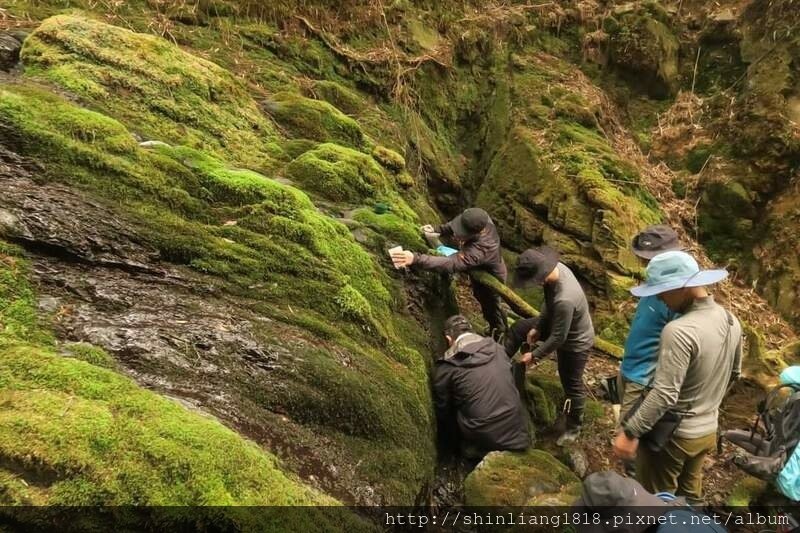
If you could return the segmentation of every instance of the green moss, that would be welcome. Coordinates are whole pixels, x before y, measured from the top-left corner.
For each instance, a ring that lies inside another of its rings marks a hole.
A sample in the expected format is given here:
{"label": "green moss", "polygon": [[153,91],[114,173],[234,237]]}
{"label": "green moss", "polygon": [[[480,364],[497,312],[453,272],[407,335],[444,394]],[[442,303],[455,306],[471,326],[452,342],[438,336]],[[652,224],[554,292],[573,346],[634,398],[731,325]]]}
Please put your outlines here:
{"label": "green moss", "polygon": [[652,13],[644,9],[635,12],[622,15],[615,20],[614,24],[605,24],[609,35],[609,44],[610,60],[630,81],[654,97],[664,98],[674,93],[678,87],[678,57],[679,43],[673,32],[663,21],[653,17]]}
{"label": "green moss", "polygon": [[[5,504],[71,505],[336,505],[337,502],[284,473],[278,460],[214,420],[192,412],[174,402],[138,387],[133,381],[94,364],[113,365],[106,351],[87,344],[68,344],[64,348],[72,357],[57,356],[47,344],[53,344],[43,325],[35,319],[35,299],[27,278],[28,268],[18,249],[0,242],[0,322],[6,326],[0,338],[0,404],[0,454],[4,459],[0,472],[0,500]],[[234,519],[223,512],[181,519],[221,524]],[[268,527],[275,518],[251,515],[241,527]],[[310,512],[306,528],[327,521],[324,513]],[[337,516],[355,526],[365,526],[346,512]]]}
{"label": "green moss", "polygon": [[355,204],[362,204],[368,201],[382,201],[389,204],[397,215],[407,219],[415,218],[414,213],[397,193],[393,182],[383,169],[368,155],[339,145],[326,143],[306,152],[288,165],[285,172],[288,177],[309,191],[315,192],[330,200]]}
{"label": "green moss", "polygon": [[529,401],[529,410],[532,412],[534,421],[539,425],[546,427],[553,425],[557,419],[561,411],[565,396],[559,380],[550,374],[542,372],[534,372],[527,375],[526,385]]}
{"label": "green moss", "polygon": [[313,95],[317,98],[326,101],[336,108],[349,115],[355,115],[365,110],[367,103],[361,95],[337,82],[325,80],[319,80],[314,82],[311,90]]}
{"label": "green moss", "polygon": [[355,211],[352,216],[356,220],[366,225],[374,230],[385,238],[387,242],[401,245],[406,249],[420,251],[427,249],[427,245],[424,241],[417,225],[391,213],[379,214],[375,213],[372,209],[364,208]]}
{"label": "green moss", "polygon": [[707,145],[698,145],[688,152],[686,156],[685,166],[691,173],[696,174],[705,166],[712,153],[711,148]]}
{"label": "green moss", "polygon": [[[400,293],[374,259],[355,241],[346,226],[322,214],[304,192],[249,170],[235,168],[202,151],[184,147],[141,148],[134,143],[121,149],[118,142],[108,144],[105,139],[130,137],[124,125],[40,90],[18,85],[0,88],[0,118],[23,154],[39,159],[47,169],[40,179],[62,181],[115,204],[123,218],[135,227],[144,242],[160,251],[162,260],[183,264],[213,277],[223,292],[244,296],[267,318],[304,327],[331,350],[316,347],[283,361],[283,387],[257,393],[265,409],[276,409],[315,430],[313,445],[346,446],[349,438],[364,439],[363,452],[339,450],[344,461],[373,476],[382,471],[383,457],[390,455],[410,457],[406,468],[383,473],[385,479],[367,478],[389,488],[381,495],[394,502],[410,502],[433,468],[432,422],[425,360],[418,348],[424,345],[420,329],[407,315],[396,310],[406,308]],[[19,324],[4,321],[15,337],[26,336],[35,318],[28,309],[19,311]],[[96,127],[99,123],[109,135],[95,137],[86,133]],[[79,354],[100,362],[96,352]]]}
{"label": "green moss", "polygon": [[[49,503],[65,505],[110,504],[180,505],[283,504],[321,504],[333,501],[285,476],[278,468],[276,461],[217,422],[191,413],[177,404],[137,387],[132,381],[84,362],[60,358],[34,346],[20,345],[0,351],[0,380],[3,384],[3,414],[0,418],[0,454],[26,469],[51,471],[58,480],[51,485]],[[225,448],[226,454],[216,453]]]}
{"label": "green moss", "polygon": [[36,297],[27,280],[28,265],[22,256],[22,250],[0,239],[0,349],[7,344],[23,341],[36,343],[44,345],[51,345],[53,340],[50,334],[42,326],[36,312]]}
{"label": "green moss", "polygon": [[725,504],[732,507],[746,508],[758,502],[759,498],[764,494],[768,486],[767,482],[758,479],[750,476],[745,476],[737,482],[728,496]]}
{"label": "green moss", "polygon": [[390,149],[383,146],[376,146],[372,151],[373,158],[390,171],[399,172],[404,170],[406,166],[406,162],[402,155],[393,150]]}
{"label": "green moss", "polygon": [[553,456],[543,450],[531,449],[525,452],[491,452],[464,481],[465,505],[478,507],[487,506],[498,506],[509,507],[542,505],[561,506],[571,506],[581,493],[581,483],[577,476]]}
{"label": "green moss", "polygon": [[731,257],[739,256],[742,250],[747,248],[743,244],[749,241],[753,236],[752,232],[757,212],[750,194],[742,184],[736,181],[722,182],[718,180],[702,185],[703,191],[698,208],[698,233],[701,241],[706,247],[712,258],[718,261],[726,261]]}
{"label": "green moss", "polygon": [[358,123],[327,102],[306,98],[298,94],[283,92],[272,96],[265,105],[271,116],[293,136],[323,142],[330,142],[356,148],[362,146],[364,142],[364,136]]}
{"label": "green moss", "polygon": [[95,366],[113,369],[117,368],[116,361],[104,349],[85,343],[70,343],[63,346],[65,354],[75,358],[89,363]]}
{"label": "green moss", "polygon": [[219,66],[182,51],[176,46],[160,38],[133,32],[76,15],[60,15],[46,20],[26,40],[21,55],[28,76],[46,80],[77,95],[97,108],[102,109],[145,137],[200,148],[257,168],[270,168],[274,158],[282,156],[276,144],[277,134],[273,125],[262,114],[244,86]]}

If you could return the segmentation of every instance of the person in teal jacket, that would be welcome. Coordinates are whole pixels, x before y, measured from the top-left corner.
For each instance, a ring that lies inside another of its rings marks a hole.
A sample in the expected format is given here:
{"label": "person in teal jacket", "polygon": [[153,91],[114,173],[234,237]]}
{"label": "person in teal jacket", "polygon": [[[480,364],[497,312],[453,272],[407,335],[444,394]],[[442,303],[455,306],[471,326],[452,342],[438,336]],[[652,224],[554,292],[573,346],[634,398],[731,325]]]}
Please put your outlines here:
{"label": "person in teal jacket", "polygon": [[[661,334],[665,325],[677,316],[656,296],[641,298],[636,309],[625,344],[623,357],[618,378],[618,389],[621,400],[621,413],[623,417],[628,413],[633,405],[649,386],[655,370]],[[632,252],[645,262],[664,252],[682,249],[678,236],[674,229],[666,225],[654,225],[646,228],[633,239]]]}

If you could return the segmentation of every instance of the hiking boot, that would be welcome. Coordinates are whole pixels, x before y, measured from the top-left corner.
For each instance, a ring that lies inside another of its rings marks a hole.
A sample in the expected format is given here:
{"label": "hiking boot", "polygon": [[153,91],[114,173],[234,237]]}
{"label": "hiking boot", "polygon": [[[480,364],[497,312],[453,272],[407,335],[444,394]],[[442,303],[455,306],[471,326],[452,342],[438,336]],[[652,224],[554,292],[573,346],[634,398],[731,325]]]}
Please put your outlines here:
{"label": "hiking boot", "polygon": [[580,434],[581,428],[576,428],[567,429],[557,440],[556,445],[561,447],[566,446],[572,444],[579,438]]}

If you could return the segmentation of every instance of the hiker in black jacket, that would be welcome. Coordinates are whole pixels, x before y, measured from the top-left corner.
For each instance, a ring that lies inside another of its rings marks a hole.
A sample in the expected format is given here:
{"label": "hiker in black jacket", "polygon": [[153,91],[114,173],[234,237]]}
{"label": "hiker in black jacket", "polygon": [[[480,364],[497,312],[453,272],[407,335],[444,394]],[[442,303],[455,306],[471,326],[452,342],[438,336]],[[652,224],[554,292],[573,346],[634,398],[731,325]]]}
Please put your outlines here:
{"label": "hiker in black jacket", "polygon": [[442,358],[436,362],[433,377],[434,399],[437,417],[441,428],[455,417],[459,431],[462,454],[469,459],[479,459],[488,452],[494,450],[525,450],[530,444],[527,417],[512,376],[511,363],[503,348],[492,339],[475,334],[466,318],[457,314],[446,321],[444,331],[449,347]]}
{"label": "hiker in black jacket", "polygon": [[[485,270],[498,279],[505,283],[507,275],[507,269],[502,257],[500,237],[492,220],[483,209],[469,208],[448,223],[436,227],[428,225],[422,228],[426,236],[438,234],[445,242],[454,244],[459,248],[459,252],[447,257],[401,251],[392,254],[392,259],[396,267],[410,267],[449,273],[461,272],[477,269]],[[500,338],[506,331],[506,315],[500,304],[500,297],[490,288],[472,279],[472,293],[481,305],[483,315],[489,326],[488,333],[496,339]]]}

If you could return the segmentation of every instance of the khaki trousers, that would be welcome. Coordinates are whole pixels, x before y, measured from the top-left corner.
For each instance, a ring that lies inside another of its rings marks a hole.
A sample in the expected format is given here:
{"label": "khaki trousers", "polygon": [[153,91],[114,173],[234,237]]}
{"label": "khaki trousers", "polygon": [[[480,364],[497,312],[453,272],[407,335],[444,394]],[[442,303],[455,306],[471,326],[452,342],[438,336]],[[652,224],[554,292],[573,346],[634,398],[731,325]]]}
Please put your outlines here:
{"label": "khaki trousers", "polygon": [[656,452],[650,451],[644,444],[640,444],[637,456],[636,477],[646,490],[652,493],[663,492],[669,492],[679,496],[685,496],[690,504],[701,503],[703,494],[702,486],[703,476],[702,470],[705,457],[716,448],[717,438],[716,431],[698,438],[689,439],[673,436],[662,451]]}

